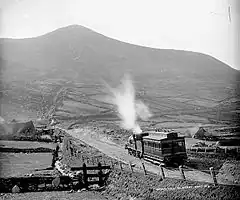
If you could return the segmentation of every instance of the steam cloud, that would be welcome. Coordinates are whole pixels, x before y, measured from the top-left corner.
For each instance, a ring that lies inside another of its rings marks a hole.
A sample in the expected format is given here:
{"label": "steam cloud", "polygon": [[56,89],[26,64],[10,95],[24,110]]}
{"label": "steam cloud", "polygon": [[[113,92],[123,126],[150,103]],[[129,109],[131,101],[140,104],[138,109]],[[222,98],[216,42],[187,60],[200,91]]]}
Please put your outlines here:
{"label": "steam cloud", "polygon": [[106,84],[110,91],[112,95],[110,100],[113,104],[117,106],[119,117],[121,118],[122,122],[121,126],[125,129],[130,130],[131,130],[135,133],[141,133],[142,131],[138,123],[137,122],[138,117],[143,120],[147,120],[147,119],[152,116],[148,108],[142,101],[138,100],[135,99],[135,90],[130,76],[129,75],[125,75],[122,80],[120,85],[116,88],[111,88],[110,86]]}

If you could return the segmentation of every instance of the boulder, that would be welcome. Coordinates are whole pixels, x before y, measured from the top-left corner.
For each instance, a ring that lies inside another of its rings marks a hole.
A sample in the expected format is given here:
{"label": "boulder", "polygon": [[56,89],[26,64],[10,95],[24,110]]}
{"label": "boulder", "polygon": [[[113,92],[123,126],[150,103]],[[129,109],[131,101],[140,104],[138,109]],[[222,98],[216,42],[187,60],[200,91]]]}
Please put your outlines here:
{"label": "boulder", "polygon": [[52,183],[53,187],[57,188],[59,186],[60,182],[60,177],[55,177],[57,178],[53,179]]}
{"label": "boulder", "polygon": [[18,185],[15,185],[12,189],[12,193],[20,193],[21,190],[20,189]]}

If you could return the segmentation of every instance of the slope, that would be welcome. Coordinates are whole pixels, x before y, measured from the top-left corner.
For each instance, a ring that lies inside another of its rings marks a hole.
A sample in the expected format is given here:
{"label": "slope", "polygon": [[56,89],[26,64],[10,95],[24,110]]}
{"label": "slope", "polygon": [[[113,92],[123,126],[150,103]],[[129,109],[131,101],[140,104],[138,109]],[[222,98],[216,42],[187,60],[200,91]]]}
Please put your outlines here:
{"label": "slope", "polygon": [[[19,107],[21,104],[21,109],[38,113],[38,115],[49,115],[49,110],[54,105],[54,112],[65,119],[76,118],[90,114],[100,116],[105,115],[109,119],[115,116],[113,107],[104,101],[105,90],[102,85],[102,78],[115,86],[125,72],[130,72],[134,78],[134,82],[138,92],[137,96],[146,102],[157,117],[166,115],[182,114],[187,111],[191,115],[200,113],[200,117],[215,118],[219,103],[227,98],[236,98],[236,91],[239,87],[240,73],[210,56],[198,53],[176,50],[165,50],[148,48],[125,43],[104,36],[82,26],[72,25],[35,38],[23,39],[0,39],[1,66],[3,66],[3,93],[2,104]],[[65,93],[61,97],[60,101],[53,98],[64,88]],[[9,115],[6,108],[1,115]],[[56,109],[55,101],[58,105]],[[17,108],[16,114],[20,108]]]}

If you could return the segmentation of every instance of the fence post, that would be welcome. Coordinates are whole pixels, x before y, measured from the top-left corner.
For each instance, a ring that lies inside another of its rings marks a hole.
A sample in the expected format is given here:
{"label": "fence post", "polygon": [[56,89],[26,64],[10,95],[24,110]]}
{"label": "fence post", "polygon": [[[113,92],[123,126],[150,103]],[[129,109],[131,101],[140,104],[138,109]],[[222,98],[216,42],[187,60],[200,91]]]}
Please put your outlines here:
{"label": "fence post", "polygon": [[163,168],[161,163],[159,166],[160,168],[160,172],[163,180],[164,178],[165,180],[165,176]]}
{"label": "fence post", "polygon": [[216,186],[217,185],[217,181],[214,169],[215,168],[211,167],[209,168],[210,172],[211,176],[212,176],[214,185]]}
{"label": "fence post", "polygon": [[225,154],[227,154],[227,147],[225,147]]}
{"label": "fence post", "polygon": [[131,170],[131,172],[133,172],[133,168],[131,162],[129,160],[129,166]]}
{"label": "fence post", "polygon": [[84,164],[84,159],[82,154],[81,156],[81,159]]}
{"label": "fence post", "polygon": [[102,175],[103,175],[101,163],[99,161],[98,165],[99,173],[98,171],[99,179],[99,185],[100,187],[103,186],[103,179]]}
{"label": "fence post", "polygon": [[144,171],[144,175],[148,175],[147,174],[145,167],[144,162],[140,162],[142,163],[142,166]]}
{"label": "fence post", "polygon": [[181,164],[179,167],[179,170],[182,178],[185,180],[186,180],[186,178],[184,174],[184,172]]}
{"label": "fence post", "polygon": [[87,167],[85,163],[83,163],[83,178],[84,184],[86,189],[88,189],[88,180],[87,171]]}
{"label": "fence post", "polygon": [[78,180],[78,186],[79,188],[77,189],[80,189],[82,184],[84,180],[83,179],[83,174],[79,173],[77,178]]}

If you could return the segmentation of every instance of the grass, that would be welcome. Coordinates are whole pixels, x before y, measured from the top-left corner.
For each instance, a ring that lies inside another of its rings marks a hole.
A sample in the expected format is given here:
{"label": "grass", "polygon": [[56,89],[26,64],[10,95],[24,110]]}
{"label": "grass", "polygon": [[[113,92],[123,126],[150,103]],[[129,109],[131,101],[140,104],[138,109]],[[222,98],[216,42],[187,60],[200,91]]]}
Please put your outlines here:
{"label": "grass", "polygon": [[1,176],[21,176],[25,174],[33,173],[34,169],[43,169],[48,167],[51,166],[52,154],[50,153],[32,153],[28,154],[20,153],[0,153],[1,172]]}
{"label": "grass", "polygon": [[2,146],[10,148],[12,147],[17,148],[37,148],[41,147],[46,148],[53,148],[51,149],[55,148],[55,145],[51,143],[38,142],[34,141],[14,141],[0,140],[0,146]]}
{"label": "grass", "polygon": [[97,192],[91,191],[84,191],[71,193],[67,191],[60,191],[58,192],[33,192],[18,194],[0,194],[0,199],[9,200],[30,200],[28,199],[35,200],[58,200],[62,199],[67,200],[80,200],[78,199],[85,200],[106,200],[110,198],[107,198]]}
{"label": "grass", "polygon": [[[109,111],[113,110],[113,106],[106,101],[106,90],[103,85],[84,82],[80,84],[76,81],[65,83],[69,80],[62,78],[57,78],[47,77],[40,80],[23,83],[20,81],[14,81],[5,87],[4,94],[2,102],[4,103],[3,116],[10,120],[16,116],[23,119],[25,115],[36,112],[32,118],[36,118],[42,115],[48,116],[50,108],[54,106],[57,108],[57,112],[53,112],[59,119],[65,112],[72,117],[77,116],[82,113],[85,115],[100,114],[104,111]],[[149,107],[154,116],[152,119],[156,121],[165,115],[169,116],[176,120],[180,117],[183,122],[207,123],[217,119],[217,107],[220,106],[224,111],[221,115],[221,120],[226,120],[232,122],[236,121],[238,118],[235,112],[237,104],[229,100],[225,103],[236,106],[225,106],[224,100],[220,105],[220,100],[227,98],[233,89],[232,84],[225,90],[226,84],[217,85],[215,80],[208,82],[209,86],[202,81],[190,79],[187,83],[183,79],[175,80],[172,78],[159,80],[153,76],[151,80],[144,80],[144,83],[140,82],[136,82],[137,97],[144,101]],[[192,84],[192,82],[198,82],[198,84]],[[210,93],[209,87],[212,89]],[[199,91],[196,94],[195,90]],[[156,81],[158,83],[152,84]]]}
{"label": "grass", "polygon": [[116,170],[111,175],[107,189],[103,192],[113,196],[117,198],[121,197],[125,199],[130,197],[134,197],[138,199],[147,199],[151,200],[164,199],[162,200],[171,199],[184,199],[188,200],[213,199],[211,200],[220,199],[229,200],[236,199],[240,199],[240,193],[239,191],[240,187],[234,186],[214,186],[210,184],[206,184],[188,181],[179,180],[175,179],[169,179],[169,178],[162,180],[158,177],[150,174],[146,176],[142,174],[136,172],[132,173],[126,171],[122,171]]}

